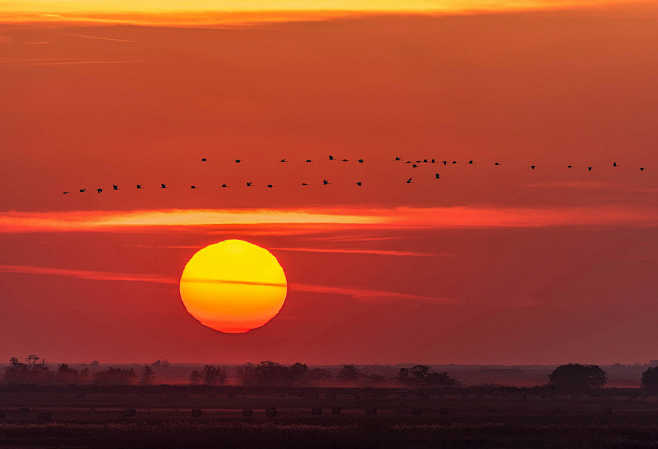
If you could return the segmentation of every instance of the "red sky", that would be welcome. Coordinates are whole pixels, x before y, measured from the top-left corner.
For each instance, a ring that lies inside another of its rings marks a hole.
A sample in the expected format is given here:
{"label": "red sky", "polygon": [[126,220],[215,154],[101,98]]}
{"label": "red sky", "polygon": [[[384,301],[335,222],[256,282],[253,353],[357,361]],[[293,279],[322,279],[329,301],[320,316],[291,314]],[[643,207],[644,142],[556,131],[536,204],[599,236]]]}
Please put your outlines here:
{"label": "red sky", "polygon": [[[655,359],[658,244],[657,56],[658,8],[648,6],[613,7],[458,15],[367,14],[222,27],[109,25],[94,23],[15,23],[0,25],[0,248],[0,358],[36,352],[51,360],[150,361],[154,360],[235,362],[269,360],[321,363],[391,363],[400,362],[477,363],[628,362]],[[228,238],[241,238],[271,249],[284,267],[290,286],[284,309],[269,325],[245,335],[222,335],[200,326],[182,307],[176,283],[185,262],[199,247]],[[397,155],[407,159],[458,160],[456,167],[410,167],[392,160]],[[329,162],[328,153],[351,162]]]}

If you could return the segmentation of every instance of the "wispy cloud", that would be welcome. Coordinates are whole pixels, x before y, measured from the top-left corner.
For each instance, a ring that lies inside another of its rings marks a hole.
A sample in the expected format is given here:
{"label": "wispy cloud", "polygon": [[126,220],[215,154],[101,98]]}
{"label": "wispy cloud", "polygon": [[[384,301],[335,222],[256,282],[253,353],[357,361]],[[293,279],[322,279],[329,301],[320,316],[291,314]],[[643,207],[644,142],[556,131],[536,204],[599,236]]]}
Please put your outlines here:
{"label": "wispy cloud", "polygon": [[74,34],[66,34],[66,36],[74,37],[82,39],[91,40],[98,40],[111,42],[122,43],[136,43],[136,41],[125,39],[110,37],[105,36],[101,36],[82,34]]}
{"label": "wispy cloud", "polygon": [[274,225],[313,226],[316,232],[325,226],[324,232],[332,230],[332,226],[349,226],[353,229],[383,229],[426,228],[455,229],[486,228],[528,228],[566,226],[614,226],[645,227],[658,225],[658,209],[648,204],[646,207],[632,206],[545,208],[523,208],[461,207],[371,209],[364,208],[271,210],[263,209],[255,210],[243,209],[223,210],[191,209],[120,211],[23,212],[8,211],[0,213],[0,232],[122,231],[147,227],[187,227],[202,226],[229,227],[257,225]]}
{"label": "wispy cloud", "polygon": [[61,276],[87,280],[113,281],[139,282],[165,284],[178,284],[177,280],[167,277],[157,275],[145,274],[123,273],[83,270],[19,265],[0,265],[0,272],[55,276]]}
{"label": "wispy cloud", "polygon": [[[55,276],[74,278],[84,280],[134,282],[177,285],[179,280],[172,277],[150,274],[109,272],[74,269],[68,269],[21,265],[0,265],[0,272],[34,275]],[[290,292],[301,292],[347,296],[360,300],[390,299],[397,300],[409,300],[426,301],[436,303],[454,303],[455,300],[448,298],[434,297],[381,290],[365,289],[354,287],[328,286],[292,282],[287,285]],[[192,279],[184,279],[189,282],[218,283],[280,287],[285,287],[285,284],[276,284],[245,281],[210,279]]]}
{"label": "wispy cloud", "polygon": [[299,247],[274,247],[269,249],[276,251],[293,252],[320,253],[346,254],[369,255],[396,256],[432,257],[442,255],[442,254],[420,252],[399,250],[360,249],[317,248]]}
{"label": "wispy cloud", "polygon": [[5,60],[0,59],[0,65],[15,65],[38,66],[56,66],[79,65],[89,65],[112,64],[134,64],[143,63],[143,60],[94,60],[72,59],[3,59]]}

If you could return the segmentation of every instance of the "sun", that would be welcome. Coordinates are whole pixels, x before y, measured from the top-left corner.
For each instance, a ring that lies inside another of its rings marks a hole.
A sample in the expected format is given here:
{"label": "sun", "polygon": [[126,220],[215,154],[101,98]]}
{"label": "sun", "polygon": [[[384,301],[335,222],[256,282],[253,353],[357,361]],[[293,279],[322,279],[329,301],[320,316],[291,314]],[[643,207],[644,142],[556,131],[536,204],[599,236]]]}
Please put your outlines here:
{"label": "sun", "polygon": [[284,303],[287,291],[287,280],[283,269],[275,257],[266,249],[242,240],[226,240],[208,246],[196,252],[185,265],[180,281],[180,292],[183,303],[189,313],[203,325],[224,333],[244,333],[264,325],[277,315]]}

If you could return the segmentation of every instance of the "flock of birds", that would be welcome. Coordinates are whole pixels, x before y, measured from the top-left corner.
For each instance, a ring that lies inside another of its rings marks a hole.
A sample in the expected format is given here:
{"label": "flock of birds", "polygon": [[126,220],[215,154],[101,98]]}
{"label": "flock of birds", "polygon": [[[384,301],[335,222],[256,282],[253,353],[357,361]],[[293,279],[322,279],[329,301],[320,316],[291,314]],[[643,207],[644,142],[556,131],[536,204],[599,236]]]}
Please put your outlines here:
{"label": "flock of birds", "polygon": [[[394,161],[401,163],[407,164],[412,168],[417,168],[424,164],[436,164],[442,166],[457,165],[458,161],[440,160],[435,159],[407,160],[403,161],[400,156],[395,156]],[[408,177],[403,180],[404,185],[414,183],[415,177]],[[245,181],[245,187],[250,188],[256,185],[251,181]],[[323,179],[321,185],[325,186],[332,183],[327,179]],[[218,186],[222,189],[230,189],[229,185],[224,183]],[[360,180],[355,182],[356,187],[361,187],[365,184]],[[112,184],[112,191],[118,191],[120,187],[116,184]],[[144,184],[136,184],[136,190],[140,190],[144,189]],[[440,179],[440,172],[435,172],[433,178],[437,180]],[[339,161],[332,154],[327,157],[331,161]],[[160,189],[167,189],[168,185],[164,183],[160,183]],[[95,191],[99,194],[103,193],[103,187],[98,187]],[[83,187],[79,189],[80,194],[87,192],[87,188]],[[365,160],[362,158],[355,160],[359,164],[364,164]],[[502,166],[501,162],[496,161],[492,163],[496,167]],[[192,190],[198,189],[197,185],[192,184],[188,187]],[[201,157],[201,163],[205,163],[209,160],[207,157]],[[288,159],[282,158],[279,163],[285,164],[288,163]],[[531,164],[528,169],[533,170],[537,168],[536,164]],[[474,165],[474,160],[467,160],[466,165]],[[311,185],[306,182],[301,182],[302,188]],[[268,189],[274,188],[273,184],[267,184],[264,186]],[[593,166],[586,166],[588,172],[593,171]],[[307,165],[313,162],[310,158],[304,161]],[[235,159],[235,164],[243,163],[241,159]],[[611,166],[615,168],[618,167],[617,162],[612,162]],[[574,164],[568,164],[566,168],[570,169],[574,168]],[[67,195],[72,192],[63,190],[62,194]],[[644,172],[646,167],[639,167],[640,172]],[[340,162],[349,162],[349,159],[343,158]]]}

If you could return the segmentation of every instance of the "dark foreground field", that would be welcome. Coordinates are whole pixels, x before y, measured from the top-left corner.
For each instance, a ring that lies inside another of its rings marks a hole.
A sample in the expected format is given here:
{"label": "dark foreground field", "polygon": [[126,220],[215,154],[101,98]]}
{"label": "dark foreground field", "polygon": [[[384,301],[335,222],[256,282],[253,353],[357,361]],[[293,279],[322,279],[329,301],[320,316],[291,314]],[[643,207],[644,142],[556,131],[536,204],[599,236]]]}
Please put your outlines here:
{"label": "dark foreground field", "polygon": [[543,389],[481,388],[430,390],[331,388],[151,387],[110,387],[72,386],[68,387],[3,387],[0,391],[0,447],[123,448],[478,448],[658,448],[658,397],[644,395],[633,389],[608,389],[591,395],[560,395]]}

